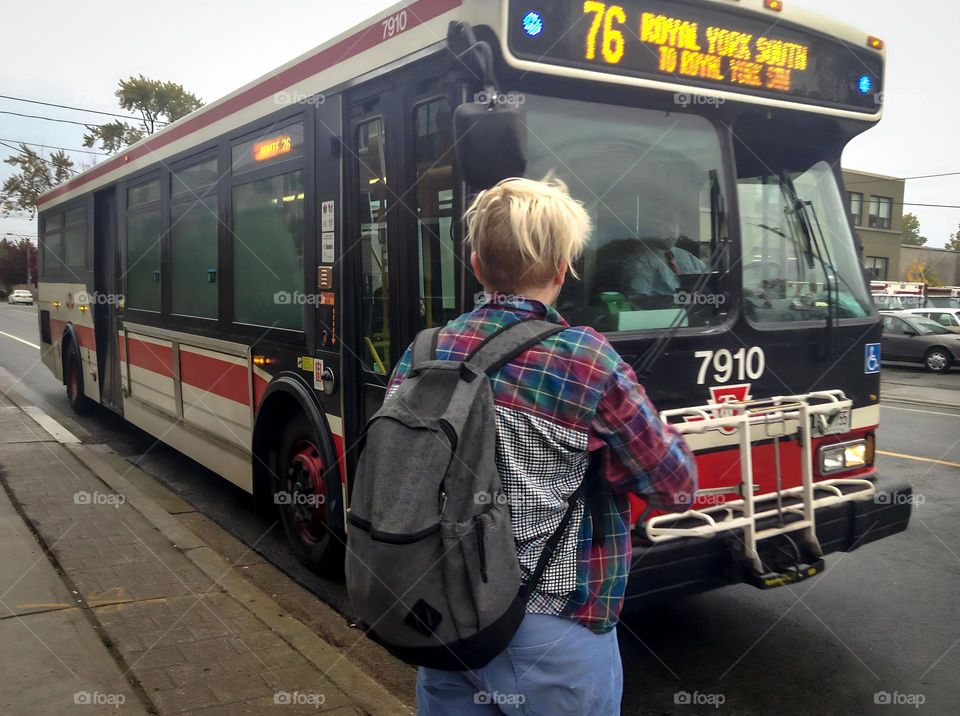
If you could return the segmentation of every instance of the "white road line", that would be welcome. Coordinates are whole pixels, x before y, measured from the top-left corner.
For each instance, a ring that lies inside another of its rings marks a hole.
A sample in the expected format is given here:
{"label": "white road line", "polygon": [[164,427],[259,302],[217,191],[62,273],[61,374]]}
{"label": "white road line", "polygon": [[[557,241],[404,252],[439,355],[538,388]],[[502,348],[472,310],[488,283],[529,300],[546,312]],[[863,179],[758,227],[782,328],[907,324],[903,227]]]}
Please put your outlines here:
{"label": "white road line", "polygon": [[884,409],[927,414],[945,416],[949,417],[960,418],[960,413],[948,413],[933,411],[903,408],[886,405],[879,406]]}
{"label": "white road line", "polygon": [[8,333],[0,331],[0,335],[1,335],[19,342],[31,347],[37,350],[40,350],[40,346]]}

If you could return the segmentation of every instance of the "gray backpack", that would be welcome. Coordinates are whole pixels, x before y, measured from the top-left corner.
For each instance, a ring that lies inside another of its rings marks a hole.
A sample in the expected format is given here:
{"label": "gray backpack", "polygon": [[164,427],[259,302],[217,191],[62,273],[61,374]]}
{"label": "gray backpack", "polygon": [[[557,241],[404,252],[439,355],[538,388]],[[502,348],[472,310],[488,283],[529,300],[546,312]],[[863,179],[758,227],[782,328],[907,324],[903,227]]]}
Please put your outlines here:
{"label": "gray backpack", "polygon": [[355,618],[368,635],[406,663],[457,672],[482,668],[505,649],[519,628],[528,601],[567,528],[584,485],[569,498],[569,506],[557,530],[551,535],[530,579],[523,581],[510,521],[510,510],[496,466],[496,420],[494,398],[489,376],[541,341],[565,329],[542,320],[523,320],[492,334],[464,363],[434,360],[439,328],[420,333],[414,342],[411,371],[400,387],[368,423],[348,515],[347,584]]}

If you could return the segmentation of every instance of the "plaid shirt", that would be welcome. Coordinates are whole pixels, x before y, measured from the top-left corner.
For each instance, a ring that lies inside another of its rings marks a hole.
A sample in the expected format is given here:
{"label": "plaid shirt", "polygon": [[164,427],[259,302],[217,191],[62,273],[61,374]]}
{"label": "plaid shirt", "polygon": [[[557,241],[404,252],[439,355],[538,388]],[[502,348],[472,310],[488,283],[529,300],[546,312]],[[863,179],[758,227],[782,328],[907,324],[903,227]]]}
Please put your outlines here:
{"label": "plaid shirt", "polygon": [[[528,605],[526,611],[569,617],[598,633],[609,632],[618,622],[631,562],[631,519],[628,493],[638,494],[658,509],[687,510],[697,486],[694,458],[680,435],[660,420],[634,373],[602,335],[589,328],[569,328],[528,351],[491,377],[497,413],[497,465],[511,509],[512,526],[524,575],[530,576],[544,545],[568,507],[567,499],[587,476],[590,463],[599,467],[589,472],[589,509],[581,497],[567,531]],[[455,320],[442,330],[436,347],[438,360],[463,361],[489,336],[502,327],[532,315],[564,326],[568,325],[556,311],[532,300],[504,302],[497,297]],[[390,397],[409,372],[412,355],[408,349],[395,371],[387,390]],[[594,518],[603,521],[595,531]]]}

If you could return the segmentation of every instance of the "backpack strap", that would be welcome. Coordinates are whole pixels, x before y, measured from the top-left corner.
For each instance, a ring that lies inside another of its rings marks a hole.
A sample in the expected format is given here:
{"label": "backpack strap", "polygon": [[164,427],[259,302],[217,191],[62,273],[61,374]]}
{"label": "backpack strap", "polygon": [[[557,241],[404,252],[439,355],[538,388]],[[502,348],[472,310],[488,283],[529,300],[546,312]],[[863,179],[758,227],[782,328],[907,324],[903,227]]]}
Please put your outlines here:
{"label": "backpack strap", "polygon": [[425,366],[425,364],[435,359],[437,345],[441,328],[438,327],[421,331],[416,337],[414,341],[411,362],[411,373],[419,373]]}
{"label": "backpack strap", "polygon": [[579,499],[586,492],[586,475],[578,487],[568,498],[568,507],[557,528],[548,539],[542,551],[532,575],[521,587],[520,595],[526,603],[539,583],[561,540],[566,532]]}
{"label": "backpack strap", "polygon": [[512,323],[491,335],[464,361],[473,368],[489,376],[528,350],[552,336],[564,331],[568,327],[533,318]]}

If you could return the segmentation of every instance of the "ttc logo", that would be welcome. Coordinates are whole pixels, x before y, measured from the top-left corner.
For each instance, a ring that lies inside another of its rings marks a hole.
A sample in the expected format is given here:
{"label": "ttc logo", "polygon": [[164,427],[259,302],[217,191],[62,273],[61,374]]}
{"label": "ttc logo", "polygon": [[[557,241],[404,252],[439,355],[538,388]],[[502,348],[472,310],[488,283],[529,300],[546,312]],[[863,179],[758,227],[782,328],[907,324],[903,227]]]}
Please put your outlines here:
{"label": "ttc logo", "polygon": [[[753,398],[750,392],[751,384],[747,384],[710,387],[711,403],[718,404],[733,404],[747,402]],[[713,418],[723,418],[742,414],[742,409],[737,407],[719,408],[714,411]],[[736,433],[735,429],[727,428],[717,428],[719,432],[725,435]],[[702,420],[702,418],[687,418],[687,422],[694,422]]]}

